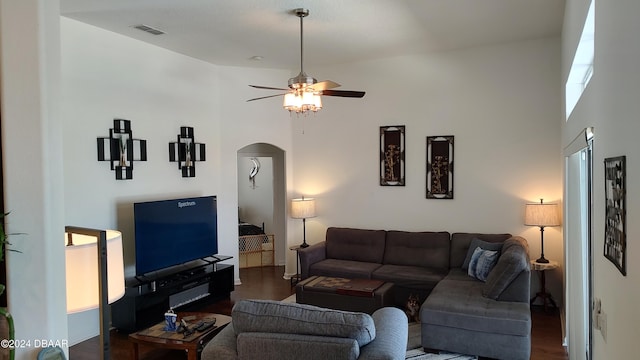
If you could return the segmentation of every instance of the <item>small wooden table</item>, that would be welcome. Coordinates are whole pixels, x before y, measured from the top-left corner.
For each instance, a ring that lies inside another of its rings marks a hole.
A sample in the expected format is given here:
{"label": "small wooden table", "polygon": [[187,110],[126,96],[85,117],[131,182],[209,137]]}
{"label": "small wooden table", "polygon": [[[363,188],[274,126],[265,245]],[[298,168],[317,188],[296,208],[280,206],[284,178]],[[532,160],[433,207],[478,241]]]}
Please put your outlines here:
{"label": "small wooden table", "polygon": [[166,332],[161,330],[164,326],[164,321],[151,327],[129,335],[129,339],[133,345],[133,360],[139,360],[139,345],[151,346],[157,348],[184,350],[187,354],[188,360],[198,360],[200,352],[206,343],[212,339],[222,329],[231,322],[231,317],[225,315],[200,312],[178,312],[178,320],[183,319],[192,327],[203,321],[211,321],[214,317],[216,321],[214,326],[202,332],[196,332],[184,339],[182,334],[174,332]]}

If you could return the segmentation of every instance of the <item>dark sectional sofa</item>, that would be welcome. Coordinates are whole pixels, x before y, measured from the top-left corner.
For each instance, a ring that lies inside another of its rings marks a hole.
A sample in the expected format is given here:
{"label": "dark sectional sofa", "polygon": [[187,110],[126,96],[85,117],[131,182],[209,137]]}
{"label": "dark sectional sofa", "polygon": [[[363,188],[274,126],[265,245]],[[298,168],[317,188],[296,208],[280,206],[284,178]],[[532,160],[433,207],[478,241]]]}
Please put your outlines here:
{"label": "dark sectional sofa", "polygon": [[[529,306],[530,278],[528,246],[526,240],[506,234],[389,231],[330,227],[326,233],[326,240],[299,251],[302,279],[315,275],[340,277],[377,279],[395,283],[395,304],[403,309],[409,294],[417,294],[422,302],[420,315],[423,347],[427,348],[501,359],[529,359],[531,319]],[[466,274],[469,260],[476,247],[499,251],[497,261],[485,281],[480,281]]]}

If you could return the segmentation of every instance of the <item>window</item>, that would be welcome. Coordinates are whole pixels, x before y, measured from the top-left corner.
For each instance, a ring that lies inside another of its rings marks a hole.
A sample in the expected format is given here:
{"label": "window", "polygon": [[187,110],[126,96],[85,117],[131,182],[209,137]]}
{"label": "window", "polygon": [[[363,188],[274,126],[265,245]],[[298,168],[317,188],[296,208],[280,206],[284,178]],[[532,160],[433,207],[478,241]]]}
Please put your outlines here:
{"label": "window", "polygon": [[594,52],[595,19],[594,10],[594,0],[592,0],[585,21],[582,32],[571,67],[565,87],[566,121],[568,119],[580,98],[583,92],[586,88],[593,74]]}

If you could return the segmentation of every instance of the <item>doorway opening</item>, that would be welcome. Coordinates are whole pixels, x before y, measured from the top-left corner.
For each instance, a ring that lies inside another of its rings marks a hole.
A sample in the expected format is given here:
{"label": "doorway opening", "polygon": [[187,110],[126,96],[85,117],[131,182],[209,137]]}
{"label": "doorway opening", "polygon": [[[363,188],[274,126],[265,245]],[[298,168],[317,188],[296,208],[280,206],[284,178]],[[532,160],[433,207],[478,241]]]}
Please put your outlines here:
{"label": "doorway opening", "polygon": [[238,186],[238,210],[239,232],[238,246],[239,250],[239,268],[265,266],[284,265],[286,260],[286,211],[285,154],[283,150],[273,145],[265,143],[255,143],[242,148],[237,152]]}
{"label": "doorway opening", "polygon": [[591,359],[592,349],[592,319],[591,315],[593,300],[592,280],[593,268],[592,233],[592,162],[593,128],[586,128],[565,150],[565,205],[564,248],[566,269],[565,274],[565,307],[566,321],[565,325],[566,343],[570,359]]}

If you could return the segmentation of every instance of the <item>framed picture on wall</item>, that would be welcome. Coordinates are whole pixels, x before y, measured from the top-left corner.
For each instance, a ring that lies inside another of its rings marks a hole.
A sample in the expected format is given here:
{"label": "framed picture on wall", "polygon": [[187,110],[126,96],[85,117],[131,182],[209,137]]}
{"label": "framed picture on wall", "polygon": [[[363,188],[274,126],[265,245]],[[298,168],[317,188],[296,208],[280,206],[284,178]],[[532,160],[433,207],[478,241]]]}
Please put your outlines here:
{"label": "framed picture on wall", "polygon": [[604,160],[605,170],[605,204],[606,208],[605,217],[604,256],[616,265],[622,274],[626,276],[626,173],[626,156],[618,156],[620,157],[607,158]]}
{"label": "framed picture on wall", "polygon": [[381,126],[379,135],[380,137],[380,186],[405,186],[405,126]]}
{"label": "framed picture on wall", "polygon": [[426,153],[426,199],[453,199],[453,184],[454,174],[453,170],[454,150],[454,136],[427,136]]}

